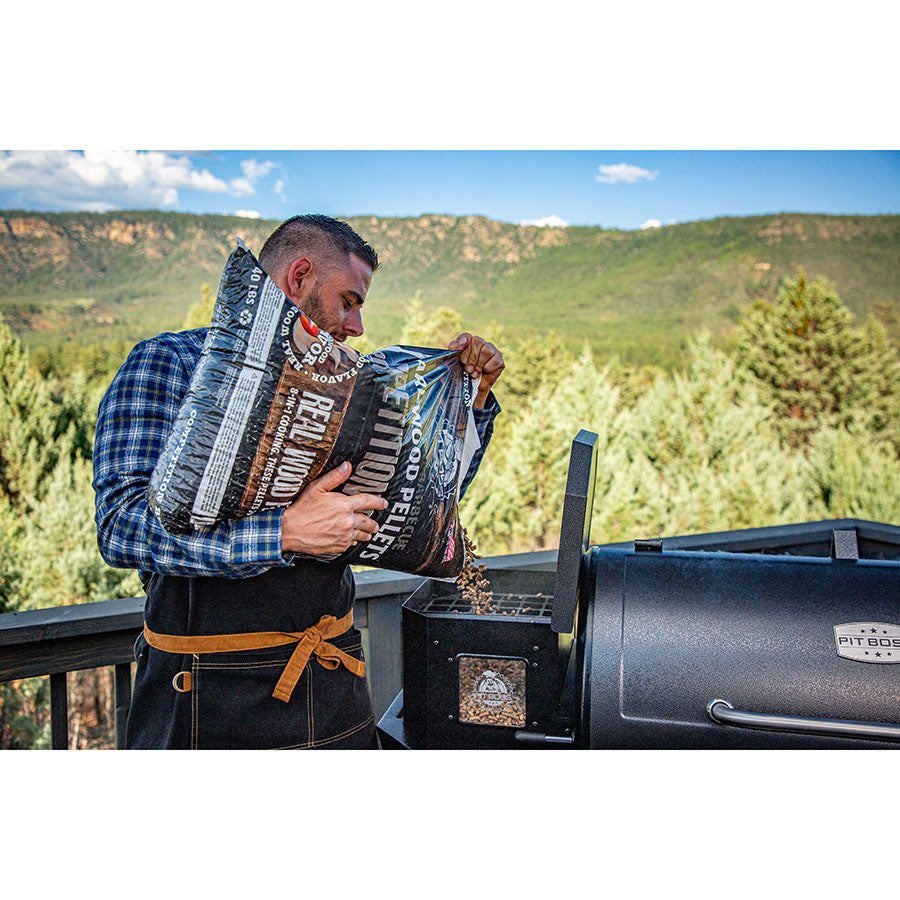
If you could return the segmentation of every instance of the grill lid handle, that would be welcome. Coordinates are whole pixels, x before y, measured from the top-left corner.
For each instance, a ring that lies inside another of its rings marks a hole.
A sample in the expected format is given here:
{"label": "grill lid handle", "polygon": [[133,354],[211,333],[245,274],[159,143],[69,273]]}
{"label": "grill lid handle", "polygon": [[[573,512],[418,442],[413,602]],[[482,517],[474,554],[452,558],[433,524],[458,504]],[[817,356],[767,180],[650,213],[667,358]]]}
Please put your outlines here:
{"label": "grill lid handle", "polygon": [[900,725],[879,723],[758,713],[734,709],[727,701],[718,698],[710,701],[707,707],[707,713],[712,720],[720,724],[770,731],[783,731],[860,739],[900,742]]}
{"label": "grill lid handle", "polygon": [[567,634],[573,631],[582,558],[589,545],[589,536],[595,485],[598,435],[582,428],[572,442],[561,526],[551,622],[551,628],[554,633]]}

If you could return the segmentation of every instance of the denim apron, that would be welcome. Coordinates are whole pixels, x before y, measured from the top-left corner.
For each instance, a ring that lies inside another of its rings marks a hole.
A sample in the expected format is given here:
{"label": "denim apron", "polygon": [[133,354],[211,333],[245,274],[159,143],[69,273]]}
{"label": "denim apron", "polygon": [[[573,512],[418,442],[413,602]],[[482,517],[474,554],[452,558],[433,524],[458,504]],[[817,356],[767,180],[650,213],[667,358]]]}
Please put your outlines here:
{"label": "denim apron", "polygon": [[[365,678],[342,665],[310,656],[286,702],[272,695],[297,645],[296,641],[281,646],[229,652],[175,653],[151,647],[142,633],[135,645],[137,669],[126,737],[127,749],[367,749],[377,747],[372,709]],[[145,579],[145,622],[149,632],[167,636],[232,635],[265,632],[302,633],[328,616],[340,620],[353,610],[354,586],[350,567],[299,559],[293,566],[274,568],[252,578],[187,577],[152,574]],[[332,655],[363,661],[359,630],[353,627],[327,640]]]}

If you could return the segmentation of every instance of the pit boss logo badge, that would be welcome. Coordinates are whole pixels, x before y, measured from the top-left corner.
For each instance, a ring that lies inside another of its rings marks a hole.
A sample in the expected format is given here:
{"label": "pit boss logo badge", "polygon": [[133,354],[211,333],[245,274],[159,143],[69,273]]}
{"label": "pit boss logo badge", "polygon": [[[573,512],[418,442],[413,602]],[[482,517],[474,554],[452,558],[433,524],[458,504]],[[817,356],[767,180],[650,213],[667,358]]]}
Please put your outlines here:
{"label": "pit boss logo badge", "polygon": [[471,696],[475,701],[484,706],[494,708],[503,706],[510,702],[513,696],[511,683],[504,675],[490,670],[485,670],[478,680]]}
{"label": "pit boss logo badge", "polygon": [[892,624],[875,622],[857,622],[834,626],[835,643],[838,655],[845,658],[868,663],[900,663],[900,626]]}

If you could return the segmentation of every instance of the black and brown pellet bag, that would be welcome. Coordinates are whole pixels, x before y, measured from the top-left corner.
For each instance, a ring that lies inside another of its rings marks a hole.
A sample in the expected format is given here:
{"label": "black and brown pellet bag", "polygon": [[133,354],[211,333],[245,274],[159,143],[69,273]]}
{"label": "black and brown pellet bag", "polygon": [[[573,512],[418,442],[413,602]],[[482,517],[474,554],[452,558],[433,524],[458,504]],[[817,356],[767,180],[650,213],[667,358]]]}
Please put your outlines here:
{"label": "black and brown pellet bag", "polygon": [[208,336],[174,426],[151,478],[149,502],[166,530],[181,534],[291,503],[310,481],[350,460],[352,473],[339,491],[382,495],[389,507],[370,514],[379,524],[379,533],[336,557],[318,557],[444,578],[456,577],[464,562],[464,544],[458,517],[459,487],[479,442],[471,410],[477,384],[459,364],[459,352],[394,346],[363,356],[317,328],[268,277],[254,256],[240,243],[225,265]]}

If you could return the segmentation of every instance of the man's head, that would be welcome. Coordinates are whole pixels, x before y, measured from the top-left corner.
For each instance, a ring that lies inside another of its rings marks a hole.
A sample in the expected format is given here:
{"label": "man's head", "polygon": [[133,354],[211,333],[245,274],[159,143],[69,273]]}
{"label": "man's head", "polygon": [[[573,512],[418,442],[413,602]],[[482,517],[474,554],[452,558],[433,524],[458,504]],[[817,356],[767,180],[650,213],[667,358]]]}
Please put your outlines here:
{"label": "man's head", "polygon": [[259,260],[266,272],[283,292],[320,327],[340,341],[363,334],[361,309],[374,272],[378,266],[377,253],[346,223],[321,215],[303,215],[286,220],[269,236],[260,253]]}

